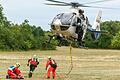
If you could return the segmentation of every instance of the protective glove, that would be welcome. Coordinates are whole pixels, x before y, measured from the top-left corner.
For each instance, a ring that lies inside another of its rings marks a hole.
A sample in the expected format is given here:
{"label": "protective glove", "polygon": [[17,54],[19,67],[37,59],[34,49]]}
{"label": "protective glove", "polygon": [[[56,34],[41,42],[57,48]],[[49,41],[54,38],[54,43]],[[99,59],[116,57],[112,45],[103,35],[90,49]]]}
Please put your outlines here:
{"label": "protective glove", "polygon": [[39,63],[40,62],[37,62],[37,66]]}
{"label": "protective glove", "polygon": [[29,64],[26,65],[29,66]]}

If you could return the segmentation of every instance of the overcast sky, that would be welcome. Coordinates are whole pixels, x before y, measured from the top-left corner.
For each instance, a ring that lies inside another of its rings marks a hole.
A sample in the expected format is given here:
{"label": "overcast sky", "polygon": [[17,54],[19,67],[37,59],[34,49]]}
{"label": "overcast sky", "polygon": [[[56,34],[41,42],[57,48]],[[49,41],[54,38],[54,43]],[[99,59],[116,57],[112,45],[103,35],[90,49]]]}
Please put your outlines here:
{"label": "overcast sky", "polygon": [[[25,19],[28,19],[29,20],[29,24],[39,26],[44,30],[48,30],[50,29],[50,25],[47,24],[50,24],[54,16],[59,13],[64,12],[68,12],[70,9],[70,7],[62,7],[46,5],[43,3],[49,3],[45,0],[0,0],[0,4],[2,5],[4,9],[3,12],[8,19],[8,20],[13,22],[14,23],[18,23],[18,24],[22,23]],[[104,9],[100,9],[103,13],[102,14],[102,21],[117,20],[119,20],[120,22],[120,9],[112,10]],[[103,2],[95,4],[91,4],[89,5],[104,7],[102,6],[107,7],[113,7],[111,8],[115,7],[120,8],[120,0],[110,0],[112,1]],[[95,17],[97,12],[99,9],[88,8],[81,8],[84,9],[86,17],[87,15],[89,19],[91,24],[93,23]],[[59,0],[57,1],[71,2],[75,1],[81,3],[89,2],[94,1],[99,1],[97,0]]]}

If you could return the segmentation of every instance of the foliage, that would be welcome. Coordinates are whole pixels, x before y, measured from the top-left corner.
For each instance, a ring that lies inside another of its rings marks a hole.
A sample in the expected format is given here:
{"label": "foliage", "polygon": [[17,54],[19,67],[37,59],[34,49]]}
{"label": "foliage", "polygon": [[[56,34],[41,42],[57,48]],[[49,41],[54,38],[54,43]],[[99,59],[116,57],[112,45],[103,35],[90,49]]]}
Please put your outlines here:
{"label": "foliage", "polygon": [[40,26],[33,26],[29,25],[29,22],[26,18],[26,21],[25,19],[23,23],[18,25],[19,24],[10,23],[10,20],[9,22],[5,16],[4,18],[4,15],[2,11],[3,9],[0,4],[0,50],[24,50],[39,49],[45,49],[45,50],[49,49],[53,49],[57,48],[53,45],[48,45],[44,46],[45,40],[47,39],[45,35],[45,33],[41,28]]}
{"label": "foliage", "polygon": [[[117,33],[120,31],[120,21],[104,21],[106,22],[102,22],[101,25],[101,30],[105,30],[109,32],[107,33],[102,33],[99,39],[97,40],[92,40],[89,33],[86,35],[86,41],[85,39],[86,44],[85,42],[86,46],[88,46],[90,48],[110,48],[114,47],[110,45],[113,45],[113,39],[115,38],[113,38],[116,34]],[[116,46],[115,48],[117,48]]]}
{"label": "foliage", "polygon": [[111,44],[111,48],[120,49],[120,30],[113,38]]}
{"label": "foliage", "polygon": [[99,44],[98,42],[100,48],[111,48],[111,46],[109,46],[113,43],[111,43],[113,39],[113,38],[116,34],[117,33],[120,31],[120,21],[105,21],[107,22],[103,22],[101,25],[102,30],[106,30],[110,33],[102,34],[99,40]]}

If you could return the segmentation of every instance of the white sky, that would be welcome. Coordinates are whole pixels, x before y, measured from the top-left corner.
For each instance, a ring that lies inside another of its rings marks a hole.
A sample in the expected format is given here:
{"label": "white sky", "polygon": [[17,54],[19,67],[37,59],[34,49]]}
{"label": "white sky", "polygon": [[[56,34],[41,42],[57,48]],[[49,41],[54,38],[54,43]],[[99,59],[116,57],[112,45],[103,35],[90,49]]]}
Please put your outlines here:
{"label": "white sky", "polygon": [[[28,19],[29,20],[29,24],[39,26],[44,30],[48,30],[50,29],[50,25],[48,25],[52,20],[55,15],[62,12],[66,12],[70,10],[68,9],[71,7],[62,7],[46,5],[43,3],[50,3],[45,0],[0,0],[0,4],[2,5],[4,9],[3,11],[5,15],[8,19],[8,20],[13,22],[14,23],[18,23],[18,24],[22,23],[25,19]],[[114,10],[102,9],[102,19],[103,21],[110,20],[119,20],[120,22],[120,9]],[[111,8],[115,7],[120,8],[120,0],[113,0],[109,1],[95,4],[91,4],[89,5],[104,7],[102,6],[107,7],[113,7]],[[86,17],[87,15],[89,19],[91,24],[93,23],[95,17],[97,12],[100,9],[86,8],[81,8],[84,9]],[[95,1],[99,1],[97,0],[59,0],[57,1],[71,2],[75,1],[80,3],[81,1],[81,3]]]}

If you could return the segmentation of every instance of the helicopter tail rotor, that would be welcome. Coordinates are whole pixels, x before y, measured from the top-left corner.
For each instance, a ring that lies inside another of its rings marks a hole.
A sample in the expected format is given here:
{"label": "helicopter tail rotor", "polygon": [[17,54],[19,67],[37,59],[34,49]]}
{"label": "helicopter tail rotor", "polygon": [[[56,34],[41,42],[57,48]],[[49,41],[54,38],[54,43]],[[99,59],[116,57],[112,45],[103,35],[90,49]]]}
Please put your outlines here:
{"label": "helicopter tail rotor", "polygon": [[[92,29],[94,29],[94,32],[92,34],[92,38],[94,39],[98,39],[99,38],[101,34],[100,25],[101,21],[102,11],[100,9],[95,19],[94,24],[93,23]],[[94,35],[94,36],[93,37],[93,35]]]}
{"label": "helicopter tail rotor", "polygon": [[96,15],[94,23],[92,27],[94,29],[97,31],[100,31],[100,24],[101,20],[102,12],[100,9],[97,15]]}

